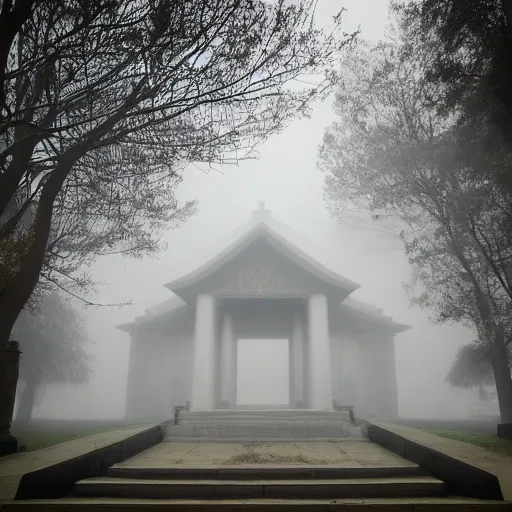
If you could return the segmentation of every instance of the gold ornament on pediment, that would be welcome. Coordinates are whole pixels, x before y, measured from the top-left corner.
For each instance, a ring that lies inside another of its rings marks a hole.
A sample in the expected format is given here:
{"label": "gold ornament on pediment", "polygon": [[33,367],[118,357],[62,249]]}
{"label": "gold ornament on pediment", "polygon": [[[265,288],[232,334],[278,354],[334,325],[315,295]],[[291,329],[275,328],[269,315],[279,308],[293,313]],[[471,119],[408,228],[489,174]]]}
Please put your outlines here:
{"label": "gold ornament on pediment", "polygon": [[282,273],[265,265],[258,265],[245,269],[240,272],[238,281],[241,290],[253,291],[259,294],[263,294],[268,291],[273,290],[282,290],[287,288],[286,280],[282,274]]}

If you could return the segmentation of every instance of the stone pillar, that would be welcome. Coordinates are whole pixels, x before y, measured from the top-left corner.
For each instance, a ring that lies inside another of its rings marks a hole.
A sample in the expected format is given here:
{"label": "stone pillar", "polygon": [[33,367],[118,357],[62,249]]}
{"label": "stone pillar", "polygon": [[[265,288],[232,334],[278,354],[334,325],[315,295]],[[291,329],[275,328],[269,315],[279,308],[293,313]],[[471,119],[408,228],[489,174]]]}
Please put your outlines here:
{"label": "stone pillar", "polygon": [[294,314],[292,336],[289,345],[289,352],[290,392],[290,406],[293,408],[305,408],[304,399],[304,337],[302,315],[298,312]]}
{"label": "stone pillar", "polygon": [[308,304],[308,320],[309,348],[308,352],[309,360],[309,391],[308,395],[309,403],[309,408],[316,409],[332,409],[332,396],[330,342],[327,297],[323,294],[314,294],[309,297]]}
{"label": "stone pillar", "polygon": [[193,356],[192,383],[191,410],[199,411],[202,410],[211,410],[215,408],[215,388],[216,338],[215,334],[216,330],[216,309],[215,300],[213,296],[206,294],[199,294],[196,299],[196,310],[195,333]]}
{"label": "stone pillar", "polygon": [[220,385],[221,407],[226,408],[233,408],[236,404],[236,361],[237,357],[236,348],[236,341],[233,329],[233,320],[230,312],[225,312],[223,316],[221,336],[221,366]]}

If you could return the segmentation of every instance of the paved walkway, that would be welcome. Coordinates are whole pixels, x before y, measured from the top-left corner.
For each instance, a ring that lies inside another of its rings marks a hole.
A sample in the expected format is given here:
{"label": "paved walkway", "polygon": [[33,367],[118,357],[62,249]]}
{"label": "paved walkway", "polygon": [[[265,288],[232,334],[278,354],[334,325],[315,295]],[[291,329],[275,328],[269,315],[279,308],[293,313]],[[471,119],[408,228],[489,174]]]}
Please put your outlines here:
{"label": "paved walkway", "polygon": [[114,429],[77,439],[69,441],[31,452],[26,452],[9,455],[0,458],[0,503],[5,500],[13,499],[15,495],[22,477],[27,474],[82,455],[118,442],[157,425],[157,423]]}
{"label": "paved walkway", "polygon": [[352,441],[324,442],[309,441],[305,442],[240,443],[176,442],[159,444],[115,466],[145,467],[206,466],[258,464],[271,465],[277,464],[298,465],[339,465],[347,467],[386,466],[416,466],[371,441]]}
{"label": "paved walkway", "polygon": [[421,430],[401,425],[382,423],[375,423],[375,425],[380,426],[403,437],[427,447],[441,452],[456,459],[466,462],[476,467],[495,475],[499,481],[503,496],[506,501],[512,501],[512,457],[498,453],[473,445],[459,441],[441,437]]}

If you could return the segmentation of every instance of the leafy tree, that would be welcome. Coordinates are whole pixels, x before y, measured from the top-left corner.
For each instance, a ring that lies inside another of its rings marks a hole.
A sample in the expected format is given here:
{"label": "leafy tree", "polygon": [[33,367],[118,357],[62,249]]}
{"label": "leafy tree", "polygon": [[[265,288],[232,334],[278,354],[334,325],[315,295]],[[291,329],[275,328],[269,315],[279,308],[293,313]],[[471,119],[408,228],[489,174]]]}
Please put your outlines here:
{"label": "leafy tree", "polygon": [[35,312],[24,310],[19,317],[15,326],[13,333],[19,341],[22,354],[20,366],[20,379],[24,384],[18,408],[17,419],[21,422],[30,422],[37,391],[46,384],[59,383],[83,384],[87,381],[91,372],[89,364],[91,358],[86,350],[86,346],[89,342],[83,320],[74,308],[55,291],[45,293],[40,305]]}
{"label": "leafy tree", "polygon": [[[340,53],[354,38],[342,32],[340,15],[334,18],[332,32],[314,29],[314,0],[300,0],[289,6],[282,0],[272,3],[254,0],[153,0],[141,3],[119,0],[75,0],[68,2],[52,0],[37,3],[32,17],[24,23],[9,53],[4,93],[11,112],[1,131],[5,148],[0,154],[0,215],[21,188],[27,192],[18,212],[0,226],[0,241],[13,236],[26,209],[35,209],[29,242],[9,280],[0,289],[0,347],[5,346],[16,319],[42,274],[51,272],[71,277],[69,272],[100,253],[116,251],[137,255],[158,249],[158,235],[162,229],[190,214],[190,203],[180,207],[174,195],[183,169],[189,165],[234,162],[253,154],[254,146],[286,125],[296,115],[307,114],[309,102],[323,95],[335,76],[331,70]],[[316,77],[316,84],[301,88],[287,86],[307,73]]]}
{"label": "leafy tree", "polygon": [[510,337],[511,290],[510,283],[510,231],[501,229],[510,218],[510,205],[502,189],[494,181],[482,178],[466,166],[467,154],[477,154],[479,149],[466,145],[467,139],[459,134],[460,127],[452,120],[440,117],[436,105],[445,92],[424,75],[425,64],[400,29],[390,42],[364,48],[345,63],[345,79],[340,85],[335,104],[340,120],[327,130],[320,155],[320,166],[326,173],[326,198],[333,209],[347,202],[358,202],[375,213],[393,214],[402,224],[401,234],[408,258],[416,273],[410,287],[420,281],[422,289],[413,301],[434,311],[434,320],[442,322],[461,322],[471,326],[490,352],[503,422],[512,421],[512,381],[507,356],[507,341]]}
{"label": "leafy tree", "polygon": [[[484,386],[495,386],[490,352],[487,346],[477,341],[476,341],[460,348],[454,361],[445,379],[451,386],[466,389],[479,388],[480,399],[486,399],[488,396]],[[509,341],[508,346],[508,355],[509,363],[512,367],[512,346]]]}
{"label": "leafy tree", "polygon": [[[471,140],[476,140],[492,162],[495,155],[512,151],[512,0],[468,0],[463,2],[456,0],[400,0],[393,3],[393,9],[404,28],[408,31],[410,40],[417,54],[428,54],[428,63],[425,70],[429,81],[446,90],[437,105],[438,113],[444,117],[456,115],[466,137]],[[509,165],[501,167],[491,165],[474,169],[481,174],[496,178],[512,194],[512,173]]]}

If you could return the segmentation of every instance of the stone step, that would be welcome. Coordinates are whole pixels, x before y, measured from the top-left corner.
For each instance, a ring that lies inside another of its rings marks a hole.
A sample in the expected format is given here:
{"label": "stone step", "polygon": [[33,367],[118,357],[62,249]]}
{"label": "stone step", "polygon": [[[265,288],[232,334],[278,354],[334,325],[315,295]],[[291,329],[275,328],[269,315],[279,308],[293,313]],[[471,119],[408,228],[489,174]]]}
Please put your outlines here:
{"label": "stone step", "polygon": [[429,476],[418,476],[414,477],[372,478],[332,480],[242,480],[158,480],[104,477],[81,480],[75,484],[74,496],[93,497],[153,499],[306,499],[335,499],[392,498],[443,497],[447,495],[447,489],[444,482]]}
{"label": "stone step", "polygon": [[313,442],[317,441],[326,442],[338,442],[342,441],[347,442],[356,441],[360,442],[365,440],[364,438],[356,437],[338,437],[334,438],[326,437],[273,437],[256,437],[252,436],[242,437],[208,437],[204,436],[198,437],[191,437],[184,435],[173,436],[168,434],[163,440],[163,442],[214,443],[241,443],[245,444],[258,443],[289,442]]}
{"label": "stone step", "polygon": [[340,418],[269,418],[265,417],[245,418],[217,418],[203,417],[205,418],[180,419],[178,424],[183,425],[254,425],[259,424],[280,426],[278,425],[317,426],[333,426],[349,424],[351,423]]}
{"label": "stone step", "polygon": [[214,467],[210,466],[148,467],[127,466],[123,464],[110,467],[108,471],[108,476],[118,478],[150,479],[155,480],[159,479],[229,480],[283,480],[298,479],[302,480],[327,479],[374,478],[410,477],[422,475],[419,465],[387,466],[365,466],[351,467],[331,465],[310,465],[306,466],[288,465],[277,466],[245,465]]}
{"label": "stone step", "polygon": [[180,415],[200,416],[201,415],[218,415],[216,416],[231,414],[240,415],[238,414],[251,415],[259,415],[263,414],[268,415],[295,415],[300,414],[312,416],[315,415],[331,415],[342,414],[348,411],[337,411],[333,409],[295,409],[291,408],[277,409],[256,408],[224,409],[217,409],[198,411],[193,411],[181,410]]}
{"label": "stone step", "polygon": [[350,413],[347,411],[304,411],[298,412],[294,410],[276,411],[264,411],[260,410],[250,411],[229,411],[216,410],[212,411],[196,411],[198,412],[182,411],[179,414],[180,421],[199,420],[207,419],[211,420],[216,419],[232,420],[249,419],[291,419],[304,420],[317,419],[350,421]]}
{"label": "stone step", "polygon": [[156,500],[97,498],[67,498],[56,500],[47,500],[13,501],[2,504],[2,512],[132,512],[149,512],[154,511],[177,512],[236,512],[250,510],[254,512],[293,512],[297,511],[332,512],[336,511],[345,512],[501,512],[511,511],[511,504],[503,501],[493,501],[451,497],[444,498],[417,498],[369,499],[303,500],[282,499],[236,500]]}
{"label": "stone step", "polygon": [[329,438],[352,437],[363,437],[363,430],[359,427],[334,427],[318,426],[306,428],[285,426],[280,428],[268,426],[203,426],[177,425],[166,429],[166,436],[178,437],[179,436],[191,437],[222,438],[233,438],[237,437],[250,438],[254,437],[265,438]]}
{"label": "stone step", "polygon": [[266,410],[256,409],[249,410],[181,411],[179,417],[178,424],[168,423],[166,427],[166,440],[175,439],[179,440],[196,438],[205,440],[224,439],[261,439],[265,440],[276,439],[336,439],[353,437],[364,438],[365,434],[363,427],[350,422],[350,415],[348,411],[318,410]]}

